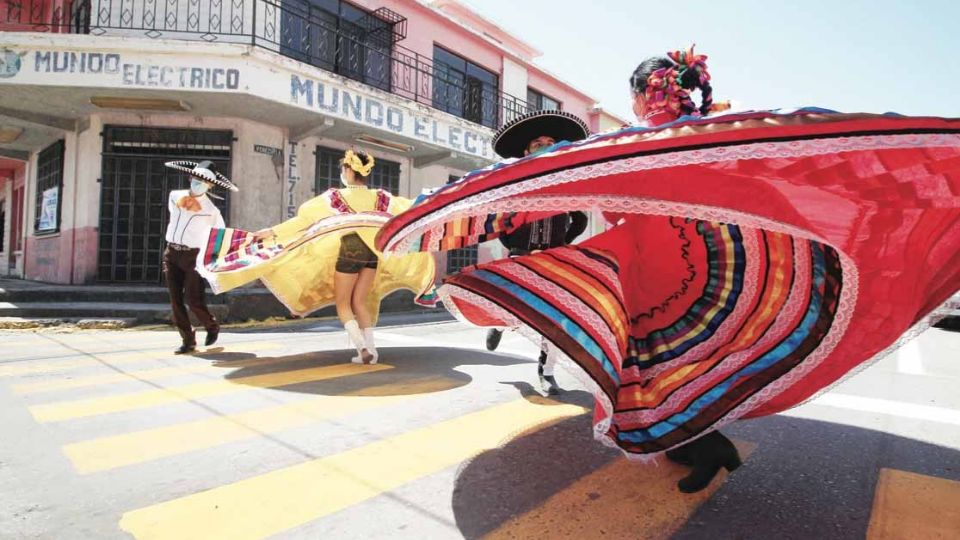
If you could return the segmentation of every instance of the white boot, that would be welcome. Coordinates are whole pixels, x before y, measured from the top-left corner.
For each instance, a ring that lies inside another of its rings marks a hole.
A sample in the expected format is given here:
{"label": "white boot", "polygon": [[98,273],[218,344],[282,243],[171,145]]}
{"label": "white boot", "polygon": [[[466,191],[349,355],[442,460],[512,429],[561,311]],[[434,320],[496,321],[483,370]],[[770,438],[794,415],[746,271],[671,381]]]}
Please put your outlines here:
{"label": "white boot", "polygon": [[372,364],[376,364],[378,360],[378,352],[375,346],[374,337],[374,331],[372,327],[363,329],[363,332],[365,348],[372,356],[372,358],[369,363]]}
{"label": "white boot", "polygon": [[352,358],[351,361],[355,363],[367,363],[372,359],[372,355],[368,352],[365,344],[364,335],[359,326],[356,320],[350,320],[344,324],[344,327],[350,340],[357,350],[358,356]]}

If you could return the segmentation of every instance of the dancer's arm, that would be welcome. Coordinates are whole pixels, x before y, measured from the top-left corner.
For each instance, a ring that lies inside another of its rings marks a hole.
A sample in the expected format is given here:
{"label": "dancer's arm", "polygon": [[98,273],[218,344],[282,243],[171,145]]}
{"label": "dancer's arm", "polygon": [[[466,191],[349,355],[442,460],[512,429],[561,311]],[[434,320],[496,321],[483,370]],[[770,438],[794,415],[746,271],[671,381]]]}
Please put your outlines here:
{"label": "dancer's arm", "polygon": [[263,238],[271,238],[273,235],[281,238],[288,238],[297,234],[307,229],[317,221],[332,214],[333,213],[329,203],[329,199],[322,194],[302,204],[299,208],[296,216],[270,228],[255,233],[259,239],[260,233],[264,233]]}

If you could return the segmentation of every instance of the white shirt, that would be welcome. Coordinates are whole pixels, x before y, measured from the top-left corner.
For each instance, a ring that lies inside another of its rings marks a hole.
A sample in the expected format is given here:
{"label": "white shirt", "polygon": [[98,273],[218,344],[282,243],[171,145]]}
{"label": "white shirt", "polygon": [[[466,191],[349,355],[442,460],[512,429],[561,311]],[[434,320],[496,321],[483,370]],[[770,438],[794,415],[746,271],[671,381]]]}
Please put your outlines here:
{"label": "white shirt", "polygon": [[205,246],[211,228],[224,228],[225,224],[220,212],[206,194],[196,198],[201,206],[200,212],[194,212],[183,209],[177,206],[177,202],[183,197],[189,195],[189,190],[177,190],[170,193],[168,201],[168,206],[170,217],[166,233],[166,242],[184,245],[191,248],[201,248]]}

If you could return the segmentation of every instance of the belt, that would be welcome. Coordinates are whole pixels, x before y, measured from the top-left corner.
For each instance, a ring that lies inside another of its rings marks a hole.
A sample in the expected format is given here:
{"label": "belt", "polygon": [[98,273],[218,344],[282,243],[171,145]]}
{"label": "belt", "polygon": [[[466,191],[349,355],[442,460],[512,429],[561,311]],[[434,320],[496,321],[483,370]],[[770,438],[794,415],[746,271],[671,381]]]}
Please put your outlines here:
{"label": "belt", "polygon": [[199,251],[199,248],[192,248],[184,245],[173,243],[168,243],[167,246],[171,249],[178,251],[195,251],[193,250]]}

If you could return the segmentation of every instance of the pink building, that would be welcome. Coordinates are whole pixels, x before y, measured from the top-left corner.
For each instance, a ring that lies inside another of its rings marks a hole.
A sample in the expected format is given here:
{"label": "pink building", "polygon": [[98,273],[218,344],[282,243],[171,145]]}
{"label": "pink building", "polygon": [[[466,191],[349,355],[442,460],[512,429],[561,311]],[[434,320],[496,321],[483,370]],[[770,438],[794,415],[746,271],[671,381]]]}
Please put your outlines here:
{"label": "pink building", "polygon": [[[210,159],[220,162],[242,188],[223,202],[228,224],[253,230],[286,219],[306,199],[338,182],[336,160],[346,147],[364,147],[379,159],[372,183],[408,197],[495,160],[489,141],[497,127],[521,113],[540,108],[560,108],[582,116],[595,131],[619,121],[597,107],[594,99],[533,64],[540,52],[456,1],[372,0],[173,0],[161,2],[112,2],[108,0],[0,0],[0,213],[3,219],[0,274],[61,283],[126,282],[155,283],[162,279],[159,263],[166,220],[165,193],[182,185],[184,179],[161,166],[170,159]],[[500,254],[492,244],[451,254],[442,261],[450,269]]]}

